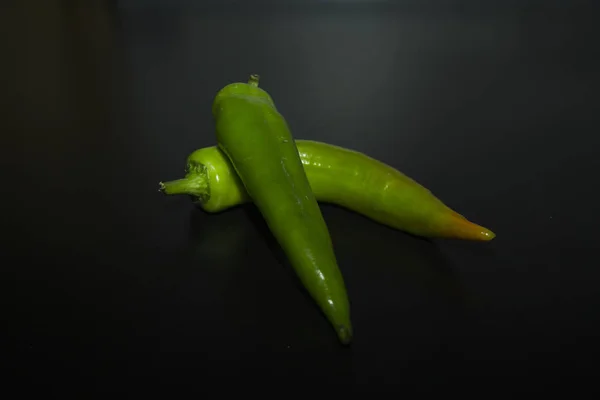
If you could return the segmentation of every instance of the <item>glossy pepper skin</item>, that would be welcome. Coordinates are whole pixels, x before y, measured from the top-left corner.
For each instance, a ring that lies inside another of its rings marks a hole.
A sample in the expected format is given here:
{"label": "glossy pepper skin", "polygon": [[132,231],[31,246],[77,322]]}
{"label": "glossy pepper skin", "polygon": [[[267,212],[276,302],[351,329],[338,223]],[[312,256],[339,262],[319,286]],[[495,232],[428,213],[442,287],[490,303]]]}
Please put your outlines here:
{"label": "glossy pepper skin", "polygon": [[[447,206],[429,190],[392,167],[360,152],[321,142],[297,139],[296,143],[307,177],[317,200],[341,206],[358,213],[387,226],[423,237],[480,241],[490,241],[496,236],[492,231],[470,221]],[[182,179],[161,183],[161,190],[167,194],[189,194],[195,203],[207,212],[215,213],[252,201],[228,159],[216,145],[195,150],[187,158],[187,175]]]}
{"label": "glossy pepper skin", "polygon": [[269,94],[258,86],[258,75],[252,75],[247,83],[233,83],[226,86],[217,93],[213,103],[213,112],[218,146],[230,161],[248,194],[262,215],[271,231],[286,255],[300,280],[334,328],[342,344],[350,344],[352,340],[352,329],[349,304],[346,287],[337,262],[329,232],[307,178],[294,140],[285,119],[278,111]]}

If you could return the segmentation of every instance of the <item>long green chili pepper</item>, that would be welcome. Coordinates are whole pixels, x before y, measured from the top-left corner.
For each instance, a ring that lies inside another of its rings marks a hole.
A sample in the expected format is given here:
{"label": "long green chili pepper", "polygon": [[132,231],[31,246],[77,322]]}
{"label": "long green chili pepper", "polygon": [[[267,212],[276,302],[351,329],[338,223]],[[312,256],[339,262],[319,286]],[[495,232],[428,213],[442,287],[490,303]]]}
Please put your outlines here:
{"label": "long green chili pepper", "polygon": [[[359,152],[322,142],[297,139],[296,144],[310,185],[318,201],[342,206],[387,226],[423,237],[485,241],[491,240],[496,236],[493,232],[468,220],[447,206],[430,191],[392,167]],[[184,178],[160,184],[163,192],[169,195],[185,194],[191,196],[194,203],[207,212],[216,213],[252,201],[229,160],[217,146],[197,149],[188,156],[186,167],[187,174]]]}
{"label": "long green chili pepper", "polygon": [[350,344],[353,335],[350,314],[350,307],[343,277],[339,269],[328,229],[308,180],[293,137],[284,117],[278,111],[270,95],[258,86],[259,77],[253,74],[247,83],[232,83],[221,89],[214,98],[212,111],[215,123],[217,144],[229,160],[244,186],[249,196],[257,207],[292,265],[298,277],[334,328],[342,344]]}

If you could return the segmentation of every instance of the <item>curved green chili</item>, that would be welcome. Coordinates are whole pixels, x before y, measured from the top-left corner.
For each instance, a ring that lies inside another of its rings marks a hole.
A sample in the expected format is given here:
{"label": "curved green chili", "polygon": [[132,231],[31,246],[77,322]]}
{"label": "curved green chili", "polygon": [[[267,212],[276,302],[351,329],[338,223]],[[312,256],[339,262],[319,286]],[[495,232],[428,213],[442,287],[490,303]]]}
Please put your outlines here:
{"label": "curved green chili", "polygon": [[339,339],[344,344],[348,344],[353,340],[348,298],[343,278],[338,266],[328,229],[307,178],[294,140],[285,119],[278,111],[270,95],[258,86],[258,75],[252,75],[248,83],[231,83],[218,92],[213,102],[213,112],[218,146],[230,162],[250,197],[261,213],[271,231],[291,263],[298,277],[335,329]]}
{"label": "curved green chili", "polygon": [[[486,241],[492,240],[495,236],[493,232],[468,220],[448,207],[430,191],[392,167],[359,152],[322,142],[297,139],[296,144],[309,182],[317,200],[341,206],[370,218],[384,225],[423,237]],[[184,194],[190,195],[195,203],[207,212],[215,213],[252,201],[229,160],[217,146],[197,149],[188,156],[186,165],[187,175],[182,179],[161,183],[161,190],[168,195]]]}

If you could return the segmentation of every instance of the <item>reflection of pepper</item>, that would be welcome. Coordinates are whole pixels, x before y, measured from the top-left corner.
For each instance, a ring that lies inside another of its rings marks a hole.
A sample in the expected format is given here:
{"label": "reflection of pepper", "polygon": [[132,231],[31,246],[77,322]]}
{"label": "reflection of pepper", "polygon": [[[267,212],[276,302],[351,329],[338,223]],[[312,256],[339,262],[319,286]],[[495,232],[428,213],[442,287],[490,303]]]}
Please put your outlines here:
{"label": "reflection of pepper", "polygon": [[258,76],[252,75],[248,83],[233,83],[226,86],[217,93],[213,103],[213,114],[215,121],[218,146],[230,161],[250,197],[261,213],[274,236],[290,261],[300,280],[334,327],[341,342],[348,345],[352,339],[352,330],[347,293],[342,275],[338,267],[329,232],[307,178],[294,140],[284,118],[277,110],[269,94],[258,87]]}
{"label": "reflection of pepper", "polygon": [[[492,240],[496,235],[488,229],[471,222],[448,207],[428,190],[392,167],[358,152],[325,143],[306,140],[295,140],[310,184],[318,201],[340,205],[388,226],[419,236],[482,241]],[[251,201],[227,157],[216,146],[199,149],[190,154],[187,161],[188,172],[185,178],[160,184],[165,194],[189,194],[206,212],[218,212]]]}

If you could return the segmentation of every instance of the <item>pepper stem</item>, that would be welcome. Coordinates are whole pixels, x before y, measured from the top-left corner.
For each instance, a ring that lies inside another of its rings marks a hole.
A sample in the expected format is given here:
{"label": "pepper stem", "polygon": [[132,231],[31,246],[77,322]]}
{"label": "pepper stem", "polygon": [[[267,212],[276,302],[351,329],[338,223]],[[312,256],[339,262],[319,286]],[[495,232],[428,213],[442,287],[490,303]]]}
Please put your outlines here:
{"label": "pepper stem", "polygon": [[248,84],[255,87],[258,87],[259,85],[260,76],[257,74],[252,74],[249,79]]}
{"label": "pepper stem", "polygon": [[167,195],[189,195],[201,198],[206,198],[209,194],[209,189],[206,177],[201,174],[188,174],[185,178],[159,183],[159,190]]}

